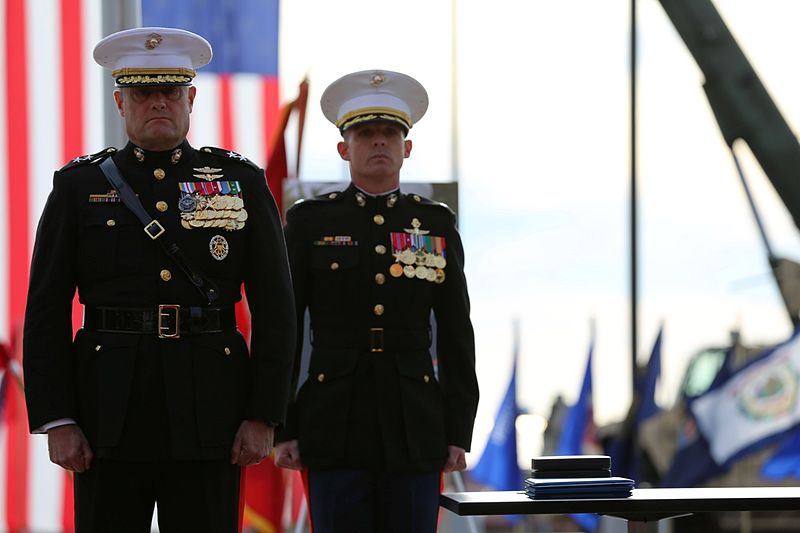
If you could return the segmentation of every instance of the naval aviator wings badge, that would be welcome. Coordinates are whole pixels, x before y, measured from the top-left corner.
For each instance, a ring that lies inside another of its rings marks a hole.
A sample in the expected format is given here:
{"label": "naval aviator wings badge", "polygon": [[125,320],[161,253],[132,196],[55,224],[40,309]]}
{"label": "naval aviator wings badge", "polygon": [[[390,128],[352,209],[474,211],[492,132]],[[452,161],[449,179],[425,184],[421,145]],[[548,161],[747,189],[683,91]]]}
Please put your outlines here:
{"label": "naval aviator wings badge", "polygon": [[207,166],[200,168],[193,168],[194,171],[199,173],[197,174],[193,174],[194,177],[208,181],[213,181],[223,177],[223,174],[217,174],[223,170],[221,169],[208,167]]}

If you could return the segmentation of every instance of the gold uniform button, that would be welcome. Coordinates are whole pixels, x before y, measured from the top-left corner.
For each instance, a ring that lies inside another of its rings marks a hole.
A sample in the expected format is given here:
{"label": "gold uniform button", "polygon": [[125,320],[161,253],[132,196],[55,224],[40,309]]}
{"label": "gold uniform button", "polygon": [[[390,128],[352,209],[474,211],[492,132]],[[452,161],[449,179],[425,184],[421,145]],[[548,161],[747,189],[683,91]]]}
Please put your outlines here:
{"label": "gold uniform button", "polygon": [[94,350],[97,352],[99,352],[101,349],[101,344],[100,346],[99,344],[95,346]]}
{"label": "gold uniform button", "polygon": [[385,282],[385,278],[384,274],[380,273],[377,273],[375,276],[375,280],[378,285],[383,285]]}
{"label": "gold uniform button", "polygon": [[380,214],[376,214],[373,218],[375,224],[379,225],[383,225],[385,221],[384,217]]}
{"label": "gold uniform button", "polygon": [[107,226],[111,227],[115,226],[116,222],[114,219],[108,219],[106,222]]}
{"label": "gold uniform button", "polygon": [[330,264],[330,268],[333,272],[334,271],[338,270],[340,265],[339,264],[338,262],[333,262]]}
{"label": "gold uniform button", "polygon": [[225,347],[224,350],[225,355],[230,355],[231,353],[231,351],[229,347]]}
{"label": "gold uniform button", "polygon": [[383,305],[381,304],[376,304],[374,307],[373,311],[376,316],[380,316],[383,315],[385,310]]}
{"label": "gold uniform button", "polygon": [[155,178],[159,180],[162,180],[165,176],[166,175],[164,170],[160,168],[156,168],[153,172]]}
{"label": "gold uniform button", "polygon": [[381,244],[379,244],[375,246],[375,252],[380,255],[384,255],[385,254],[387,250],[385,246]]}
{"label": "gold uniform button", "polygon": [[423,379],[425,383],[429,383],[430,379],[429,375],[425,374],[423,377]]}
{"label": "gold uniform button", "polygon": [[167,211],[168,207],[168,206],[167,202],[163,201],[159,201],[156,203],[156,207],[158,211],[163,212]]}
{"label": "gold uniform button", "polygon": [[330,199],[336,199],[339,193],[333,192],[328,195],[329,200]]}
{"label": "gold uniform button", "polygon": [[163,281],[168,281],[170,280],[172,276],[170,271],[166,269],[164,269],[160,272],[160,276]]}
{"label": "gold uniform button", "polygon": [[414,196],[413,194],[413,199],[417,202],[421,202],[421,198],[420,196],[415,194]]}
{"label": "gold uniform button", "polygon": [[324,382],[325,378],[325,374],[323,373],[319,373],[317,377],[317,381],[321,383],[322,382]]}

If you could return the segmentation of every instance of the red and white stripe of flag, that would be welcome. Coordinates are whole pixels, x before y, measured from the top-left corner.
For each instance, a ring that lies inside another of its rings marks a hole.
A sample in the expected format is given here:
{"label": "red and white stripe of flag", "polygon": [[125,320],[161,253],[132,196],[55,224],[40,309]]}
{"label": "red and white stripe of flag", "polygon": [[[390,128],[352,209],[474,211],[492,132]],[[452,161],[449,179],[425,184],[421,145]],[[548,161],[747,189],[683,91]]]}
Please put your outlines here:
{"label": "red and white stripe of flag", "polygon": [[[3,233],[0,249],[0,339],[7,343],[21,324],[24,311],[30,256],[39,215],[51,187],[53,171],[75,156],[102,146],[102,127],[100,69],[91,62],[91,49],[100,36],[100,0],[1,0],[0,25],[4,34],[0,42],[0,201],[3,217],[0,229]],[[8,414],[0,425],[0,531],[71,531],[72,510],[64,505],[71,500],[71,490],[64,472],[49,462],[45,436],[28,436],[21,396],[15,383],[9,382],[6,389],[18,395],[6,405]]]}

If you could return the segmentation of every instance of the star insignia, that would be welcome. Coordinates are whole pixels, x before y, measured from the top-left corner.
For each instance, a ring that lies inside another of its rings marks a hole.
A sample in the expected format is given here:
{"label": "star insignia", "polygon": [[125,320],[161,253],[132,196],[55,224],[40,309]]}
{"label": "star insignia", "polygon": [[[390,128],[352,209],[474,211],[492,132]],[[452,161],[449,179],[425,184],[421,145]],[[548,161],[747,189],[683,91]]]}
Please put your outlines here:
{"label": "star insignia", "polygon": [[243,156],[235,152],[231,151],[230,151],[227,153],[228,157],[235,159],[241,160],[243,161],[247,159]]}

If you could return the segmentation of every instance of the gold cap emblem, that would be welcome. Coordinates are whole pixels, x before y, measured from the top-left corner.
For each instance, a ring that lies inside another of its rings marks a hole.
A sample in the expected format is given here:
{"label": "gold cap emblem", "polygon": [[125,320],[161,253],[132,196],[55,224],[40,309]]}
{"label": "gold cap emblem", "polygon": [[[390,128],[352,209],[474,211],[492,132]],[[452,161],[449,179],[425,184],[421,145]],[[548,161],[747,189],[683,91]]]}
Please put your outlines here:
{"label": "gold cap emblem", "polygon": [[145,43],[145,48],[149,50],[154,49],[159,46],[163,39],[161,35],[157,33],[152,33],[147,36]]}
{"label": "gold cap emblem", "polygon": [[382,73],[374,73],[370,78],[370,83],[371,85],[376,87],[382,85],[385,81],[385,75]]}

